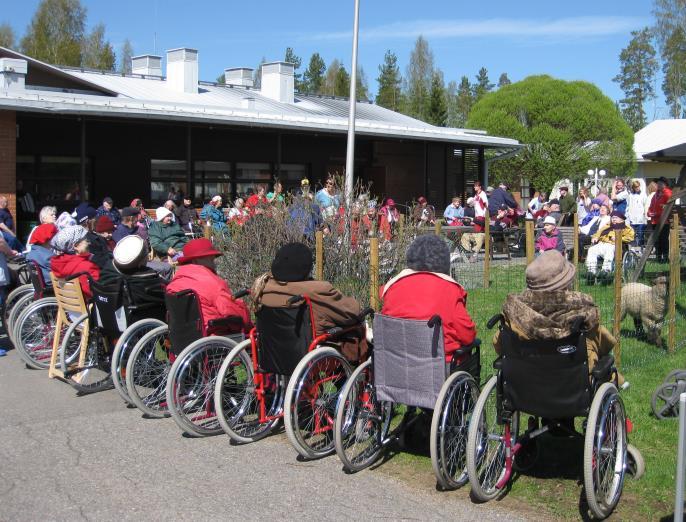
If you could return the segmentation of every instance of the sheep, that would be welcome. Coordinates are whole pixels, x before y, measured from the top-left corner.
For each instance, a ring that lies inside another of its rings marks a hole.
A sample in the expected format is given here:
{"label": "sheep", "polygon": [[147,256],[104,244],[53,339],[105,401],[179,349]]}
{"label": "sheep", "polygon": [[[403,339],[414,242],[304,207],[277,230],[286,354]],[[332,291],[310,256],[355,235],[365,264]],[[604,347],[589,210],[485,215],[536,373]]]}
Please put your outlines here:
{"label": "sheep", "polygon": [[664,276],[659,276],[654,281],[653,287],[640,283],[629,283],[623,286],[621,298],[621,317],[622,321],[628,313],[633,319],[637,334],[642,335],[645,326],[647,340],[658,347],[662,347],[661,328],[665,317],[667,301],[668,279]]}

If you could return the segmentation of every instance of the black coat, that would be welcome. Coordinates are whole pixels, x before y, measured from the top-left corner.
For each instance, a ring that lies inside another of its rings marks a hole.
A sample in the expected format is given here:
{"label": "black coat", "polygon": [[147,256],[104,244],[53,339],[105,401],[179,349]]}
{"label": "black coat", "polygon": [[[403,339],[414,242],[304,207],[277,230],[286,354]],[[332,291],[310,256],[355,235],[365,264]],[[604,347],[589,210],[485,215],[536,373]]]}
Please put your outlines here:
{"label": "black coat", "polygon": [[500,187],[497,187],[488,198],[489,215],[495,215],[500,208],[504,205],[509,208],[517,210],[518,206],[512,194]]}

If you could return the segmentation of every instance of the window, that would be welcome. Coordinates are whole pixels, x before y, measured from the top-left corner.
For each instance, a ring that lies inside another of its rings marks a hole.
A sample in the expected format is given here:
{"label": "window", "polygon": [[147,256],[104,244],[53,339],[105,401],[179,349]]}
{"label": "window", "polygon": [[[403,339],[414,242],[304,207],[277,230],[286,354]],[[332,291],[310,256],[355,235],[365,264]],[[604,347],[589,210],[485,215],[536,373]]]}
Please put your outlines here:
{"label": "window", "polygon": [[280,172],[278,177],[282,184],[284,192],[297,192],[300,188],[302,178],[309,178],[309,165],[305,164],[280,164]]}
{"label": "window", "polygon": [[234,196],[243,196],[253,194],[256,185],[261,184],[269,185],[268,191],[273,181],[273,174],[271,164],[267,163],[236,163],[236,170]]}
{"label": "window", "polygon": [[151,203],[161,205],[169,199],[173,199],[176,194],[187,194],[186,161],[180,160],[173,160],[151,159]]}
{"label": "window", "polygon": [[[46,205],[56,205],[62,207],[69,207],[73,202],[81,200],[81,191],[80,187],[81,167],[80,156],[17,156],[16,164],[17,193],[20,197],[30,193],[37,208]],[[85,197],[87,197],[92,165],[90,159],[86,157],[86,178],[87,184]]]}
{"label": "window", "polygon": [[215,195],[221,195],[225,200],[232,194],[231,185],[231,164],[228,162],[204,161],[196,161],[194,164],[194,196],[198,205],[205,202]]}

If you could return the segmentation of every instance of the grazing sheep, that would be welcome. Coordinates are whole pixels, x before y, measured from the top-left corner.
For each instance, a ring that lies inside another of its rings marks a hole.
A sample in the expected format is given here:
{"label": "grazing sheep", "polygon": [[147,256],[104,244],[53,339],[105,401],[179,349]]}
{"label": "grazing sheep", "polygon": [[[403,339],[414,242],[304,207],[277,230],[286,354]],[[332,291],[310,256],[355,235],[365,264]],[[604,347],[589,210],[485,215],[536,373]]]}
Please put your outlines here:
{"label": "grazing sheep", "polygon": [[662,347],[661,329],[665,316],[667,301],[668,280],[664,275],[655,279],[652,287],[641,283],[629,283],[623,286],[621,298],[621,319],[623,320],[628,313],[633,319],[637,334],[641,336],[645,332],[648,342],[652,343],[659,347]]}

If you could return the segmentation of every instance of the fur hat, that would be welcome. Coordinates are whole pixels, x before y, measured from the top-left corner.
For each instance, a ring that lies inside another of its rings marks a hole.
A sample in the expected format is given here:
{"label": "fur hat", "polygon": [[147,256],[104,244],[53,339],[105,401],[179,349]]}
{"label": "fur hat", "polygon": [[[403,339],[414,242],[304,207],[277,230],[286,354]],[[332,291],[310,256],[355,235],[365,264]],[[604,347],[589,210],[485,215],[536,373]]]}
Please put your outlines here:
{"label": "fur hat", "polygon": [[566,260],[562,254],[556,250],[549,250],[541,253],[526,269],[525,273],[527,286],[530,290],[541,291],[556,291],[568,289],[573,281],[575,274],[575,269],[573,264]]}
{"label": "fur hat", "polygon": [[87,232],[81,225],[72,225],[61,230],[51,239],[51,246],[58,251],[71,254],[75,252],[75,246],[86,237]]}
{"label": "fur hat", "polygon": [[408,268],[417,271],[424,271],[440,273],[450,275],[450,253],[447,245],[445,241],[439,237],[433,234],[425,234],[416,238],[408,248],[406,255],[406,263]]}
{"label": "fur hat", "polygon": [[284,282],[288,282],[303,281],[309,279],[313,265],[312,252],[307,246],[301,243],[289,243],[279,249],[271,266],[271,273],[276,280]]}
{"label": "fur hat", "polygon": [[168,209],[164,207],[158,207],[156,210],[156,221],[161,222],[166,216],[171,215],[172,215],[172,212]]}

